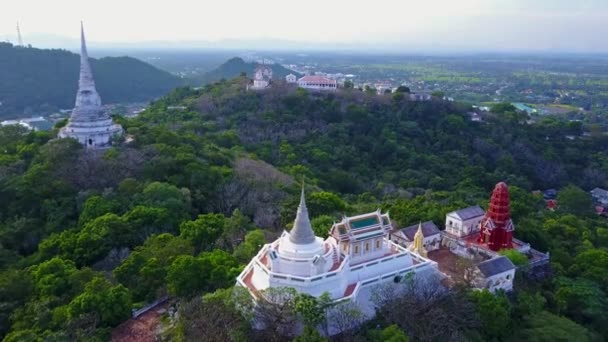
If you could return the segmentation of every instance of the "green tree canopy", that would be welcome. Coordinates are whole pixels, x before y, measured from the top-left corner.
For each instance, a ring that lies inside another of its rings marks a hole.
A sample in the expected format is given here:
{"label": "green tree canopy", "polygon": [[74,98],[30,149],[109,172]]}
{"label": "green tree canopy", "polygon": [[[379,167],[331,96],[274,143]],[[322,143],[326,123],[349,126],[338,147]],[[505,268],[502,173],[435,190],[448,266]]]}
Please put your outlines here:
{"label": "green tree canopy", "polygon": [[252,259],[261,249],[266,242],[263,230],[256,229],[247,233],[243,242],[239,245],[237,247],[234,252],[234,255],[240,262],[245,263]]}
{"label": "green tree canopy", "polygon": [[222,234],[227,223],[226,218],[220,214],[206,214],[202,215],[199,215],[196,220],[192,221],[183,222],[180,227],[180,237],[191,242],[197,251],[213,249],[212,248],[215,242]]}
{"label": "green tree canopy", "polygon": [[370,341],[375,342],[408,342],[409,340],[406,334],[396,325],[392,324],[381,330],[369,330],[368,334]]}
{"label": "green tree canopy", "polygon": [[546,311],[541,312],[528,317],[523,326],[518,327],[514,332],[514,336],[509,339],[512,341],[521,341],[523,340],[537,342],[562,341],[579,341],[584,342],[594,340],[592,334],[584,327],[564,317],[555,315]]}
{"label": "green tree canopy", "polygon": [[306,203],[309,211],[312,215],[316,216],[325,215],[330,215],[339,213],[343,212],[346,208],[346,203],[337,195],[333,193],[329,192],[315,192],[308,195],[306,199]]}
{"label": "green tree canopy", "polygon": [[503,114],[507,112],[514,112],[517,110],[515,106],[514,107],[511,103],[503,102],[502,103],[498,103],[494,104],[490,107],[490,111],[494,113],[501,114]]}
{"label": "green tree canopy", "polygon": [[204,291],[207,292],[212,291],[218,288],[230,286],[241,269],[237,261],[229,254],[220,250],[215,250],[211,252],[206,252],[197,257],[189,255],[182,255],[177,257],[168,269],[166,281],[169,292],[181,297],[191,297]]}
{"label": "green tree canopy", "polygon": [[528,263],[528,259],[526,255],[520,252],[515,249],[504,249],[499,251],[499,254],[502,255],[506,256],[514,265],[518,266],[522,266],[527,264]]}
{"label": "green tree canopy", "polygon": [[86,284],[84,292],[79,295],[72,300],[69,305],[69,313],[72,318],[88,313],[93,313],[98,317],[102,326],[115,326],[131,316],[131,296],[128,290],[121,284],[114,286],[105,279],[98,276]]}
{"label": "green tree canopy", "polygon": [[583,216],[587,216],[593,213],[592,200],[590,194],[586,192],[578,187],[573,185],[569,185],[564,188],[558,193],[557,199],[559,210],[576,215]]}
{"label": "green tree canopy", "polygon": [[311,224],[315,235],[323,238],[327,238],[329,234],[329,231],[336,220],[333,216],[325,215],[320,216],[316,217],[311,220]]}
{"label": "green tree canopy", "polygon": [[73,262],[56,257],[51,259],[40,264],[33,269],[32,273],[34,280],[34,285],[37,292],[42,296],[61,296],[70,291],[72,285],[70,281],[71,277],[77,272],[77,270]]}
{"label": "green tree canopy", "polygon": [[482,323],[481,333],[487,340],[504,338],[508,334],[510,321],[510,305],[508,300],[504,293],[500,292],[495,295],[486,290],[481,291],[475,291],[471,293],[472,298]]}

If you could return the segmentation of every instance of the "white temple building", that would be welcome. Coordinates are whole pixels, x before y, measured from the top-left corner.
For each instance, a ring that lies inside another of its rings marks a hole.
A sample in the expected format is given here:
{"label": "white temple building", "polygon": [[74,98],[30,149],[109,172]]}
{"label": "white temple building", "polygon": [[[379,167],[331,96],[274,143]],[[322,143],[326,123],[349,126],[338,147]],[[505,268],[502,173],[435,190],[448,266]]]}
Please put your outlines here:
{"label": "white temple building", "polygon": [[478,228],[486,212],[479,206],[477,205],[451,212],[446,215],[445,230],[448,233],[460,237],[467,236],[480,230]]}
{"label": "white temple building", "polygon": [[497,290],[510,291],[513,289],[513,284],[516,270],[516,266],[505,256],[498,256],[482,262],[476,265],[472,272],[472,278],[473,286],[478,289],[486,289],[494,294]]}
{"label": "white temple building", "polygon": [[297,82],[297,78],[294,74],[290,74],[285,77],[287,83],[295,83]]}
{"label": "white temple building", "polygon": [[378,211],[352,217],[344,217],[342,221],[333,225],[328,238],[324,240],[314,235],[305,201],[303,189],[293,228],[289,232],[285,231],[277,240],[264,246],[237,278],[237,285],[247,288],[254,299],[264,294],[260,291],[273,287],[293,287],[296,291],[316,296],[328,292],[333,300],[338,301],[349,299],[357,300],[358,296],[362,289],[385,282],[398,282],[406,274],[430,269],[435,270],[437,266],[435,262],[410,251],[389,240],[389,233],[393,228],[388,214]]}
{"label": "white temple building", "polygon": [[251,88],[255,90],[264,89],[270,86],[273,75],[272,69],[268,66],[264,64],[257,66],[254,75],[253,84]]}
{"label": "white temple building", "polygon": [[335,91],[337,88],[337,81],[324,76],[314,75],[309,75],[305,76],[297,80],[298,87],[307,89],[329,91]]}
{"label": "white temple building", "polygon": [[76,97],[75,105],[68,123],[65,127],[61,128],[58,135],[59,138],[73,138],[77,140],[88,148],[102,148],[111,146],[112,137],[122,135],[123,131],[121,126],[113,123],[112,118],[102,110],[100,97],[96,90],[95,84],[89,61],[83,27],[81,22],[81,44],[80,67],[79,85]]}

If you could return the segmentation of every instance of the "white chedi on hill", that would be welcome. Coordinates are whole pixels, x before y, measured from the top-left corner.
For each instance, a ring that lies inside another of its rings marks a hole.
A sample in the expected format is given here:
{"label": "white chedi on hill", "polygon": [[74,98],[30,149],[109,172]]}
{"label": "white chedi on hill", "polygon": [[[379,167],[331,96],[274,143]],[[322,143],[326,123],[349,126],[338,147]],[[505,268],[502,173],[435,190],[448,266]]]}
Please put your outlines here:
{"label": "white chedi on hill", "polygon": [[110,146],[112,138],[123,134],[123,130],[121,126],[113,123],[112,118],[102,110],[100,97],[96,90],[87,50],[83,26],[81,25],[81,45],[79,87],[77,92],[75,105],[70,118],[66,126],[61,129],[58,134],[58,138],[73,138],[77,140],[87,148],[102,148]]}
{"label": "white chedi on hill", "polygon": [[254,75],[253,84],[251,88],[255,90],[264,89],[270,86],[273,75],[272,69],[268,66],[264,64],[257,66]]}
{"label": "white chedi on hill", "polygon": [[436,263],[410,251],[390,241],[388,236],[392,226],[389,216],[378,211],[352,217],[344,217],[342,221],[334,224],[330,231],[330,236],[325,240],[314,235],[306,206],[303,188],[293,228],[289,232],[285,231],[277,240],[264,246],[237,278],[237,285],[245,287],[254,299],[263,296],[263,291],[269,288],[290,287],[301,293],[319,296],[327,292],[335,302],[348,299],[357,300],[362,289],[385,282],[396,282],[408,273],[431,269],[436,269]]}

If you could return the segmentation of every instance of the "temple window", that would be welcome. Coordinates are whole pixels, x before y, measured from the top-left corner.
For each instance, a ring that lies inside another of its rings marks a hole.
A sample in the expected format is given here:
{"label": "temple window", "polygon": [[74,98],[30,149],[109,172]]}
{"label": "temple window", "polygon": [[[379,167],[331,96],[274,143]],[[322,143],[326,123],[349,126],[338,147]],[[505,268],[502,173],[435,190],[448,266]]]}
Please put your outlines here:
{"label": "temple window", "polygon": [[370,244],[368,241],[365,245],[365,251],[368,252],[369,252],[370,248]]}
{"label": "temple window", "polygon": [[354,253],[357,254],[359,253],[359,245],[355,245],[354,248]]}
{"label": "temple window", "polygon": [[380,240],[377,240],[376,243],[376,249],[379,249],[380,247]]}

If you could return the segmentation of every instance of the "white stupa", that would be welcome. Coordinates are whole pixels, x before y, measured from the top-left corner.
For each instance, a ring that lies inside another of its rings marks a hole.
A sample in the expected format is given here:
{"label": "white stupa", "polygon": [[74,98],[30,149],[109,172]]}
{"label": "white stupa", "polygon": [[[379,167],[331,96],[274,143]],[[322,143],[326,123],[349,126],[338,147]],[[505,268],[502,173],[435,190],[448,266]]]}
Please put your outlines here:
{"label": "white stupa", "polygon": [[393,229],[389,216],[378,211],[352,217],[344,217],[342,221],[333,225],[330,231],[330,236],[325,240],[314,235],[309,218],[303,189],[294,225],[290,232],[285,232],[275,241],[264,246],[237,278],[237,285],[247,288],[254,299],[264,294],[261,291],[271,287],[293,287],[296,291],[316,296],[328,292],[335,301],[350,299],[356,300],[362,288],[389,281],[393,282],[397,281],[406,274],[436,267],[436,263],[396,244],[389,240],[389,232]]}
{"label": "white stupa", "polygon": [[254,72],[253,84],[251,87],[251,89],[257,90],[269,88],[273,75],[272,69],[268,65],[262,64],[257,66]]}
{"label": "white stupa", "polygon": [[79,86],[77,92],[75,105],[70,118],[68,124],[59,131],[58,138],[72,138],[76,139],[87,148],[103,148],[111,145],[111,139],[115,136],[122,135],[123,131],[121,126],[113,123],[112,118],[102,110],[100,97],[96,90],[95,84],[89,61],[86,45],[84,30],[81,22],[81,45],[80,68]]}

